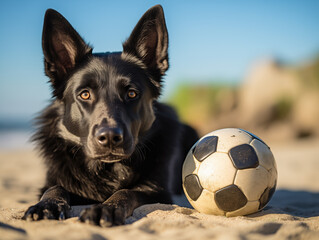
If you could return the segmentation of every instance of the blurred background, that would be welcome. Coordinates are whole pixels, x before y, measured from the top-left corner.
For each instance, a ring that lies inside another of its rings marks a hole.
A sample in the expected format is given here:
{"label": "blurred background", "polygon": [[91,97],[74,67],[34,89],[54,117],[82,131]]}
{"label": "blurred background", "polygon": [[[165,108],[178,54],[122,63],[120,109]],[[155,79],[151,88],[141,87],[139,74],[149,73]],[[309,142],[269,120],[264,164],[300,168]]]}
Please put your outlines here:
{"label": "blurred background", "polygon": [[225,0],[203,1],[155,1],[151,0],[125,1],[92,1],[70,0],[43,1],[0,0],[0,6],[0,149],[11,149],[30,146],[27,140],[32,132],[32,118],[50,102],[50,85],[44,73],[41,38],[44,13],[47,8],[54,8],[64,15],[87,42],[93,45],[95,52],[114,51],[122,51],[121,44],[129,35],[136,23],[146,10],[156,4],[161,4],[164,8],[169,37],[170,68],[165,79],[165,86],[161,100],[176,107],[182,120],[194,126],[201,135],[221,127],[240,127],[255,133],[264,139],[283,141],[291,139],[307,139],[319,137],[319,1],[314,0],[302,1],[272,1],[231,1]]}

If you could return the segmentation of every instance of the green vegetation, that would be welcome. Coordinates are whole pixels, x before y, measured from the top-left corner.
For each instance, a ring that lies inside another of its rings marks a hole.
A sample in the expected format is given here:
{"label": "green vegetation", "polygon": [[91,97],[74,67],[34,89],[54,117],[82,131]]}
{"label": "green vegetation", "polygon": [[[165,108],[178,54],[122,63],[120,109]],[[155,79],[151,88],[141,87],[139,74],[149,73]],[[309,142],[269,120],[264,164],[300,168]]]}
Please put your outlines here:
{"label": "green vegetation", "polygon": [[293,105],[294,103],[292,99],[288,97],[283,96],[277,101],[274,107],[274,112],[273,121],[286,120],[287,120],[289,116],[290,116],[293,109]]}
{"label": "green vegetation", "polygon": [[210,121],[213,117],[220,113],[223,109],[225,97],[229,97],[229,95],[232,95],[235,90],[234,86],[225,85],[217,84],[209,84],[209,83],[205,85],[203,84],[184,84],[178,87],[176,91],[173,95],[168,101],[169,104],[176,108],[181,119],[183,121],[193,125],[194,126],[200,126]]}

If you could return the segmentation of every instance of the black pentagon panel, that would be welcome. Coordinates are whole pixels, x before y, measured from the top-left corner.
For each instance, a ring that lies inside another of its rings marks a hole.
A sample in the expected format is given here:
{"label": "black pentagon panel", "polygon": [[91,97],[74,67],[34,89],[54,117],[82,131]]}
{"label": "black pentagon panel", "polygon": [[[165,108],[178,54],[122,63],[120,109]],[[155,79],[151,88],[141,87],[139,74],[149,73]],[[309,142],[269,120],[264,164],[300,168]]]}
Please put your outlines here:
{"label": "black pentagon panel", "polygon": [[259,210],[265,207],[272,197],[275,191],[276,187],[276,182],[275,185],[271,188],[266,188],[266,189],[262,195],[261,196],[259,202],[260,200]]}
{"label": "black pentagon panel", "polygon": [[189,197],[194,201],[196,201],[199,197],[201,194],[203,189],[200,183],[198,176],[194,174],[193,174],[186,176],[184,182],[184,186],[186,190]]}
{"label": "black pentagon panel", "polygon": [[210,155],[215,152],[216,152],[218,140],[218,137],[216,136],[208,136],[210,137],[206,137],[199,142],[193,150],[193,154],[195,158],[199,161],[202,161]]}
{"label": "black pentagon panel", "polygon": [[243,144],[232,148],[229,153],[229,154],[234,165],[237,169],[241,169],[254,168],[258,166],[259,164],[258,158],[256,153],[253,147],[248,144]]}
{"label": "black pentagon panel", "polygon": [[218,207],[222,210],[226,212],[229,212],[237,210],[243,207],[247,204],[247,199],[246,197],[240,189],[235,185],[231,185],[219,190],[215,193],[215,201]]}
{"label": "black pentagon panel", "polygon": [[257,136],[254,134],[247,131],[243,129],[239,129],[244,132],[245,132],[250,135],[253,139],[256,139],[263,143],[270,149],[270,147],[262,140]]}

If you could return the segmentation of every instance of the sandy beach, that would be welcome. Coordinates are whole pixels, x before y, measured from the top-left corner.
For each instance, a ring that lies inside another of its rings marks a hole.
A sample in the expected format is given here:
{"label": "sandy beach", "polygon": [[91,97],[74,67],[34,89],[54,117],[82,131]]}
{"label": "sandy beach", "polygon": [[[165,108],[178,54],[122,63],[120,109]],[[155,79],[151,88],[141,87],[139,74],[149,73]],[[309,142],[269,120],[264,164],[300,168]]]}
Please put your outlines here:
{"label": "sandy beach", "polygon": [[142,206],[134,211],[134,215],[127,219],[126,225],[112,228],[103,228],[92,226],[78,222],[76,217],[82,209],[76,206],[72,210],[72,218],[62,221],[43,220],[38,222],[27,222],[20,219],[27,207],[37,202],[37,194],[44,181],[44,167],[41,160],[32,149],[13,150],[0,150],[0,239],[90,239],[94,240],[113,239],[119,240],[124,239],[202,239],[319,239],[319,140],[304,140],[287,143],[270,144],[277,162],[279,175],[277,189],[272,199],[266,208],[262,211],[251,215],[231,218],[202,214],[193,209],[187,207],[185,200],[177,199],[175,205],[154,204]]}

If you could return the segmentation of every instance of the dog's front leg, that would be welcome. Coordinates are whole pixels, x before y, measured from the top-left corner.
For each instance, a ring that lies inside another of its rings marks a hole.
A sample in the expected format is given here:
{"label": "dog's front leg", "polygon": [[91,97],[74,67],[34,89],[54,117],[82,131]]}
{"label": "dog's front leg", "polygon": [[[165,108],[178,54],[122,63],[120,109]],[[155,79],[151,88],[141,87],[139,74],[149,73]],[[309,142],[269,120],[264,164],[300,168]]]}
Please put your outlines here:
{"label": "dog's front leg", "polygon": [[119,225],[123,225],[127,217],[131,216],[134,210],[138,207],[144,204],[158,202],[159,195],[165,194],[135,190],[122,189],[116,192],[108,199],[102,204],[94,205],[90,208],[83,210],[80,217],[80,221],[88,223],[95,225],[99,225],[103,227],[107,227]]}
{"label": "dog's front leg", "polygon": [[70,207],[70,196],[68,192],[64,188],[60,186],[54,186],[45,191],[45,192],[37,204],[28,208],[24,215],[22,219],[26,220],[33,221],[44,219],[57,219],[61,220],[67,218],[67,214]]}

